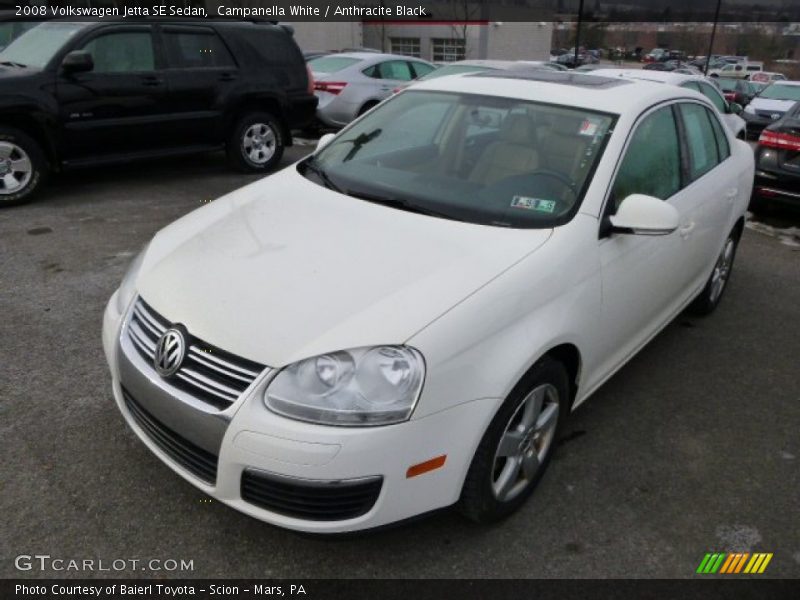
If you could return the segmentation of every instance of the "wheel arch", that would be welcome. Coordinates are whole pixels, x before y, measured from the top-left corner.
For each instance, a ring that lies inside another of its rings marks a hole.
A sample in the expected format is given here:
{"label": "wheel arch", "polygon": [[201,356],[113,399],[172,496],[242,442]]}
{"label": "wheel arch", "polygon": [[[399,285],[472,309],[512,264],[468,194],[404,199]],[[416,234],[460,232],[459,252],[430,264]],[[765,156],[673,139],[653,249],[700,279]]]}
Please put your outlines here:
{"label": "wheel arch", "polygon": [[58,155],[52,138],[48,136],[44,125],[29,113],[12,111],[2,111],[0,114],[0,126],[18,130],[26,134],[38,143],[47,161],[49,168],[53,169],[58,167],[59,163]]}
{"label": "wheel arch", "polygon": [[736,237],[737,243],[740,240],[744,230],[745,224],[745,216],[743,215],[738,218],[738,219],[734,225],[733,230]]}

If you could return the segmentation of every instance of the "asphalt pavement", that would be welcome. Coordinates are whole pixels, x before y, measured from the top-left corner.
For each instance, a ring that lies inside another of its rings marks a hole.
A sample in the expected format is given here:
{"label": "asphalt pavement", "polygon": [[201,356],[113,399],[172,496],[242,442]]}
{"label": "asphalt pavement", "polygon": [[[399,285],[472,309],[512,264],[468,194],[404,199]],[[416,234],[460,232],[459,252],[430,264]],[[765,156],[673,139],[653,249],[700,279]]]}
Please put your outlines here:
{"label": "asphalt pavement", "polygon": [[[549,470],[532,499],[515,515],[494,527],[475,526],[448,510],[393,529],[336,539],[300,535],[256,521],[206,497],[158,461],[125,425],[113,402],[100,339],[102,310],[135,253],[158,229],[200,205],[257,178],[229,173],[221,155],[86,171],[58,177],[35,204],[0,211],[0,516],[0,577],[62,576],[321,577],[692,577],[706,552],[751,551],[775,553],[764,577],[800,577],[800,385],[797,378],[800,337],[800,250],[791,239],[748,229],[744,235],[729,289],[717,312],[707,319],[680,316],[574,414]],[[16,556],[37,554],[66,559],[120,560],[192,560],[193,572],[155,571],[140,567],[91,572],[15,569]],[[283,160],[287,164],[309,149],[299,146]]]}

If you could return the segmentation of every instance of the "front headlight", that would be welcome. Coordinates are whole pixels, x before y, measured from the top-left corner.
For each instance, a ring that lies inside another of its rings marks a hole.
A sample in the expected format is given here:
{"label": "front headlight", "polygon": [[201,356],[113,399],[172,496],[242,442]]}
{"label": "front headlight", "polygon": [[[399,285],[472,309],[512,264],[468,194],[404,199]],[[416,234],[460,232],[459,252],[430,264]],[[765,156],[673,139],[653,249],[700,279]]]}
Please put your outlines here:
{"label": "front headlight", "polygon": [[265,405],[272,411],[290,418],[322,424],[350,426],[386,425],[407,420],[413,411],[421,391],[425,368],[423,358],[417,350],[404,346],[378,346],[339,351],[302,360],[283,369],[270,384],[264,394]]}
{"label": "front headlight", "polygon": [[148,243],[132,261],[127,270],[123,278],[117,293],[116,304],[117,311],[121,314],[126,311],[136,292],[135,284],[137,276],[142,264],[149,244]]}

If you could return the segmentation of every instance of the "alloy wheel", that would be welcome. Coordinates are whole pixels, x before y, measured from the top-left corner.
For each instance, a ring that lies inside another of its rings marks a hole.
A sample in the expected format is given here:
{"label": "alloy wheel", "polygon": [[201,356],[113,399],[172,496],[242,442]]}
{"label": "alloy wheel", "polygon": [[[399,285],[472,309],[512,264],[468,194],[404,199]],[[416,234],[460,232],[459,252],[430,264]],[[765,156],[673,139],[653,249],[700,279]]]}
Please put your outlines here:
{"label": "alloy wheel", "polygon": [[492,488],[495,498],[502,502],[511,501],[526,489],[533,481],[552,446],[559,417],[559,400],[557,388],[550,384],[543,384],[533,389],[523,400],[510,419],[500,440],[495,454],[492,472]]}
{"label": "alloy wheel", "polygon": [[33,175],[33,165],[31,160],[27,153],[19,146],[12,142],[6,141],[0,141],[0,195],[8,195],[16,193],[28,185]]}
{"label": "alloy wheel", "polygon": [[710,300],[713,304],[718,300],[725,286],[731,271],[735,246],[734,240],[729,237],[726,241],[722,251],[719,256],[713,271],[711,281],[710,296]]}
{"label": "alloy wheel", "polygon": [[262,123],[252,123],[245,131],[242,140],[242,149],[245,156],[251,162],[259,165],[267,163],[273,156],[276,150],[276,135],[274,131],[268,124]]}

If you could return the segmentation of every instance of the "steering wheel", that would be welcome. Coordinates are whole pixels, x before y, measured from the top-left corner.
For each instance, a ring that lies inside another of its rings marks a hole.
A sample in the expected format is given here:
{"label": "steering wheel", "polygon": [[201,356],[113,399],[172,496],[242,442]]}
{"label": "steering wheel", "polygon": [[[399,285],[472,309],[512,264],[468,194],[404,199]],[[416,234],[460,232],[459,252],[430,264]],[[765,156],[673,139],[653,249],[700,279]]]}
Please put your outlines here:
{"label": "steering wheel", "polygon": [[578,194],[578,190],[576,184],[569,176],[562,172],[550,169],[536,169],[527,175],[531,177],[536,176],[544,176],[554,179],[569,189],[573,196],[573,198],[577,198]]}

